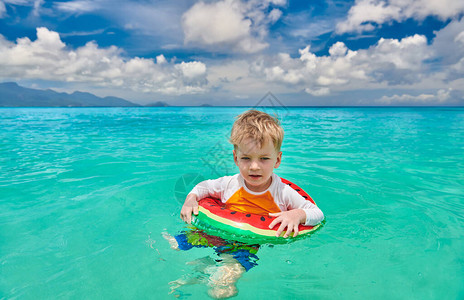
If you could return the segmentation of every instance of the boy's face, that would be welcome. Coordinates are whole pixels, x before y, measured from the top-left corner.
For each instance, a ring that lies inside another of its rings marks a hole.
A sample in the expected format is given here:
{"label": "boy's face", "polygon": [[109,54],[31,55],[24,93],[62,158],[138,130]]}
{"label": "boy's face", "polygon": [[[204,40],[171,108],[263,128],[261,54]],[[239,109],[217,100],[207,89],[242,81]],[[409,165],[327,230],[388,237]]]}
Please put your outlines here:
{"label": "boy's face", "polygon": [[254,192],[261,192],[267,189],[270,185],[272,180],[271,177],[274,168],[276,168],[280,165],[282,152],[276,150],[271,140],[267,139],[260,149],[254,140],[249,138],[244,140],[233,152],[235,164],[239,167],[240,173],[245,180],[247,188]]}

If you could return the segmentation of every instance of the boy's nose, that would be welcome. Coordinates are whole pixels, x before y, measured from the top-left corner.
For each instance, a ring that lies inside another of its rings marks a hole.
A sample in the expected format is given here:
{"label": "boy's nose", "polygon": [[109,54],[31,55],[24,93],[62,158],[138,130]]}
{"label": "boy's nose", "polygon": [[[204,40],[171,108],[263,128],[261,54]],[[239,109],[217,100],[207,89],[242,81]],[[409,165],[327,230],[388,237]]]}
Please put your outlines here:
{"label": "boy's nose", "polygon": [[259,169],[259,166],[257,162],[256,161],[252,161],[250,167],[251,170],[255,170]]}

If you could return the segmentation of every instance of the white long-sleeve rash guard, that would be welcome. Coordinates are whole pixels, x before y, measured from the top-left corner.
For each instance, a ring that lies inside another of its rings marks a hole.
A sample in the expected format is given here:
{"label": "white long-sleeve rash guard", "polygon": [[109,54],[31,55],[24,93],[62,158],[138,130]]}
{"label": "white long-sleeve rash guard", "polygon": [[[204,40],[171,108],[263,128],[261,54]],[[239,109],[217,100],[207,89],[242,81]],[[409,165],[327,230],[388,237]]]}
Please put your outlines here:
{"label": "white long-sleeve rash guard", "polygon": [[321,222],[325,218],[322,212],[317,206],[305,199],[296,191],[281,181],[280,177],[273,173],[272,176],[272,182],[268,189],[262,192],[257,193],[250,190],[246,186],[243,177],[239,174],[221,177],[213,180],[206,180],[199,183],[194,187],[190,193],[195,194],[198,200],[207,197],[219,198],[224,204],[238,191],[242,188],[248,193],[252,195],[262,195],[269,191],[275,203],[279,207],[281,211],[286,211],[296,209],[304,209],[306,216],[306,221],[304,225],[309,226],[313,226]]}

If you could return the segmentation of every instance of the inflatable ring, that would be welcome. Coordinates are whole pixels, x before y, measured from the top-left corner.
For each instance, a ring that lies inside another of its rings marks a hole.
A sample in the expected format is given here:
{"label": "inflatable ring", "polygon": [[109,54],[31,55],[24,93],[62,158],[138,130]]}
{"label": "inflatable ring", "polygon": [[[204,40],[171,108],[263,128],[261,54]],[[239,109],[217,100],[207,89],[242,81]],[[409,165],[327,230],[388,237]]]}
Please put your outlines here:
{"label": "inflatable ring", "polygon": [[[299,233],[297,237],[293,237],[283,238],[285,231],[278,237],[275,236],[279,227],[277,224],[273,229],[269,229],[269,225],[273,221],[274,217],[239,212],[226,209],[224,204],[218,199],[209,198],[204,198],[199,201],[199,214],[195,216],[192,223],[193,225],[209,234],[221,237],[227,240],[232,240],[248,244],[281,244],[288,243],[307,236],[319,228],[321,224],[310,226],[299,225]],[[301,188],[289,181],[281,178],[282,182],[291,187],[307,200],[315,204],[314,200],[305,192]]]}

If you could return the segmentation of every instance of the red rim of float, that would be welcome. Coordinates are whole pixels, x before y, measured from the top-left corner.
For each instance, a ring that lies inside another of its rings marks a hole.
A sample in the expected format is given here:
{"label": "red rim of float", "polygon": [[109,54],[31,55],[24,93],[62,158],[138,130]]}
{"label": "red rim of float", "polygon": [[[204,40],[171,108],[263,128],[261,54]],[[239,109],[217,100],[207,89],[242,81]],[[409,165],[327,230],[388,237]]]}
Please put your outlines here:
{"label": "red rim of float", "polygon": [[[283,238],[285,231],[278,237],[274,236],[279,227],[277,224],[273,229],[269,229],[269,225],[275,218],[273,217],[239,212],[226,209],[224,204],[218,199],[208,198],[199,200],[199,214],[194,219],[193,224],[200,229],[204,230],[209,234],[221,236],[226,239],[255,244],[272,243],[276,244],[281,243],[287,243],[306,236],[319,228],[320,224],[313,226],[309,226],[299,225],[299,235],[296,237]],[[281,181],[289,186],[299,193],[302,197],[316,205],[314,201],[305,191],[295,184],[281,177]]]}

